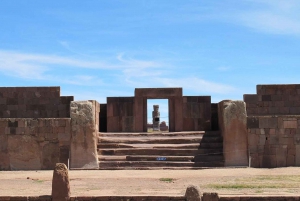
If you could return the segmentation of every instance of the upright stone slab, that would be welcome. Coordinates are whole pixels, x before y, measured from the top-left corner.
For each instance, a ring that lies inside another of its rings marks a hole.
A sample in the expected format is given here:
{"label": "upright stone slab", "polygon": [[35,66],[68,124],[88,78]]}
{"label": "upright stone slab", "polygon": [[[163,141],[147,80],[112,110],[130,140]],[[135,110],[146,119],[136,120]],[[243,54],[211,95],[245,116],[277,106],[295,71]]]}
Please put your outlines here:
{"label": "upright stone slab", "polygon": [[98,126],[96,121],[97,119],[97,107],[100,105],[95,101],[72,101],[71,104],[71,146],[70,169],[99,169],[98,161],[97,148],[98,130]]}
{"label": "upright stone slab", "polygon": [[70,192],[70,186],[69,181],[68,170],[65,164],[61,163],[57,163],[54,170],[53,174],[52,187],[52,201],[69,201],[71,193]]}
{"label": "upright stone slab", "polygon": [[187,201],[201,201],[201,197],[199,188],[193,185],[189,185],[191,186],[188,186],[186,190],[185,197]]}
{"label": "upright stone slab", "polygon": [[248,145],[247,126],[247,122],[246,107],[245,102],[241,101],[224,100],[220,102],[218,106],[219,120],[219,125],[223,138],[223,150],[224,154],[225,166],[248,166]]}

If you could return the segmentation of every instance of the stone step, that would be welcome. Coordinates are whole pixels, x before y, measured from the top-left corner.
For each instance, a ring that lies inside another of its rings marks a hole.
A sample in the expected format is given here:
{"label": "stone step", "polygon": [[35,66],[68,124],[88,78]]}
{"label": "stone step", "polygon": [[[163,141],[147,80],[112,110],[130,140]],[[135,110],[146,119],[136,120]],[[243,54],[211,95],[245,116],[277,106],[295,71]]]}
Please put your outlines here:
{"label": "stone step", "polygon": [[98,149],[98,155],[159,155],[178,156],[196,155],[205,154],[209,154],[213,155],[215,153],[221,153],[223,149],[212,149],[208,148],[202,149],[203,148],[197,149],[162,149],[158,148],[154,149],[140,148],[121,148],[119,149]]}
{"label": "stone step", "polygon": [[189,131],[185,132],[148,132],[132,133],[128,133],[108,132],[110,133],[104,132],[99,132],[99,136],[102,137],[140,137],[144,136],[157,138],[155,137],[164,137],[183,136],[193,136],[197,135],[202,136],[205,134],[205,136],[209,137],[212,136],[221,136],[219,131]]}
{"label": "stone step", "polygon": [[193,168],[214,167],[222,167],[224,166],[224,162],[187,162],[167,161],[100,161],[99,164],[99,169],[126,169],[147,168],[155,167],[159,168],[172,167]]}
{"label": "stone step", "polygon": [[97,145],[97,146],[100,150],[100,148],[153,148],[168,149],[172,148],[181,149],[188,149],[186,148],[193,149],[197,149],[201,146],[200,145],[199,143],[183,144],[137,144],[119,143],[102,143]]}
{"label": "stone step", "polygon": [[215,153],[217,154],[202,155],[198,155],[194,156],[194,160],[192,161],[197,162],[219,162],[224,161],[223,153]]}
{"label": "stone step", "polygon": [[201,137],[180,137],[168,138],[170,137],[162,138],[158,138],[138,137],[129,138],[113,137],[99,137],[98,139],[98,143],[102,144],[103,143],[123,143],[140,144],[144,143],[151,144],[179,144],[196,143],[200,143],[202,139],[202,135]]}
{"label": "stone step", "polygon": [[119,143],[99,143],[97,146],[98,149],[115,148],[113,149],[122,148],[149,148],[155,149],[153,148],[168,149],[194,149],[209,148],[213,148],[222,149],[223,145],[223,143],[218,143],[220,142],[214,143],[204,143],[200,142],[202,143],[181,144],[149,144],[147,143],[143,144]]}
{"label": "stone step", "polygon": [[100,156],[98,157],[99,161],[182,161],[191,162],[194,160],[194,156],[170,156],[152,155],[130,155],[126,156]]}

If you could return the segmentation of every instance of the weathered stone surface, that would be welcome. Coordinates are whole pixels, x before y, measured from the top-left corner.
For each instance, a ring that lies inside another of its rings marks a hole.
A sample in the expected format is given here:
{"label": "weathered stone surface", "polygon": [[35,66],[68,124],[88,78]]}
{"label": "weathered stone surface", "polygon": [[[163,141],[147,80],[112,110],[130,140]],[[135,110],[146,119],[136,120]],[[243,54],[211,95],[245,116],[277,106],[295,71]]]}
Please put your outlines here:
{"label": "weathered stone surface", "polygon": [[58,143],[48,143],[44,145],[42,151],[42,169],[48,170],[50,169],[54,169],[55,165],[55,164],[59,162],[59,147]]}
{"label": "weathered stone surface", "polygon": [[203,193],[202,200],[203,201],[219,201],[219,197],[217,193]]}
{"label": "weathered stone surface", "polygon": [[69,179],[68,170],[65,164],[61,163],[57,163],[54,170],[53,174],[52,187],[52,201],[67,201],[69,200],[71,195],[70,188]]}
{"label": "weathered stone surface", "polygon": [[10,166],[8,165],[10,164],[8,152],[7,147],[8,142],[7,135],[3,134],[1,136],[1,132],[0,135],[0,170],[9,170]]}
{"label": "weathered stone surface", "polygon": [[197,186],[191,185],[187,187],[185,195],[187,201],[201,201],[200,189]]}
{"label": "weathered stone surface", "polygon": [[37,141],[37,137],[33,136],[25,135],[9,135],[8,138],[8,150],[10,161],[10,166],[11,170],[37,170],[41,169],[41,159],[40,152],[41,152],[39,144]]}
{"label": "weathered stone surface", "polygon": [[99,169],[98,163],[97,150],[97,138],[98,132],[97,127],[95,121],[96,114],[95,107],[92,101],[75,101],[71,103],[71,136],[72,134],[71,141],[71,149],[70,168],[83,169]]}
{"label": "weathered stone surface", "polygon": [[247,122],[246,107],[245,102],[241,101],[224,100],[219,103],[219,123],[220,127],[223,137],[223,147],[225,163],[225,166],[248,166],[248,143],[247,126]]}

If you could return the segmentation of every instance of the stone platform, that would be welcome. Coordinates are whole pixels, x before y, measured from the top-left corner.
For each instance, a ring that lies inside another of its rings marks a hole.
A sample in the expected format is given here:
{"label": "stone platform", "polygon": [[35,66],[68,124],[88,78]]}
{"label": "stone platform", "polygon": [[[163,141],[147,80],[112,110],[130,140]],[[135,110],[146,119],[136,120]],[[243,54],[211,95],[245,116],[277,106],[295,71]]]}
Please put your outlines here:
{"label": "stone platform", "polygon": [[221,135],[218,131],[195,131],[191,132],[159,132],[147,133],[143,132],[139,133],[99,133],[98,142],[98,149],[99,169],[171,169],[196,169],[208,167],[220,167],[224,166],[223,151],[223,143]]}

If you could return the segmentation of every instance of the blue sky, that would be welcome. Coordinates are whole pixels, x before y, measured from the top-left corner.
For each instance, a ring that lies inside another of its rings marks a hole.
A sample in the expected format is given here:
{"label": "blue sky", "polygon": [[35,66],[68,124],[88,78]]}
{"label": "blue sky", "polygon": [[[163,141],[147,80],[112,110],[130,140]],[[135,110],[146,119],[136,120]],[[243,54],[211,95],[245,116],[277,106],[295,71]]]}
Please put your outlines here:
{"label": "blue sky", "polygon": [[101,103],[106,102],[106,97],[123,96],[134,96],[134,88],[151,87],[183,87],[183,95],[211,95],[213,103],[225,99],[242,99],[242,95],[255,93],[256,84],[279,84],[299,83],[300,63],[300,0],[294,0],[208,0],[146,0],[107,0],[71,1],[1,0],[0,9],[0,64],[0,86],[61,86],[61,95],[74,95],[76,100],[96,99]]}

